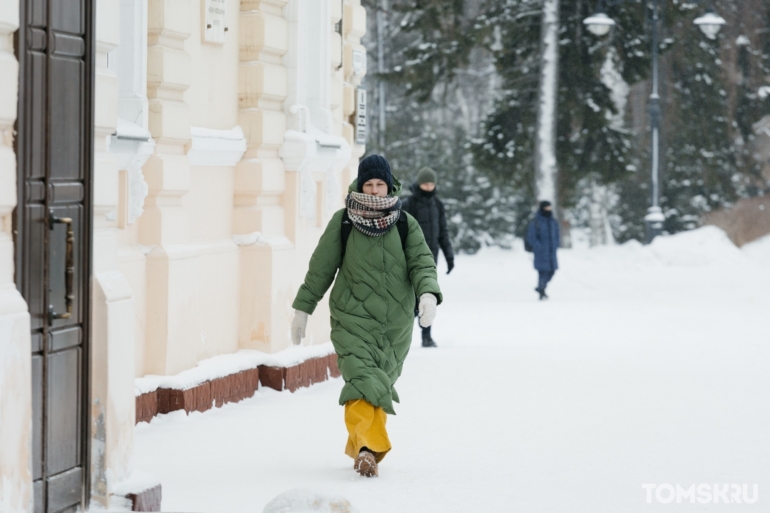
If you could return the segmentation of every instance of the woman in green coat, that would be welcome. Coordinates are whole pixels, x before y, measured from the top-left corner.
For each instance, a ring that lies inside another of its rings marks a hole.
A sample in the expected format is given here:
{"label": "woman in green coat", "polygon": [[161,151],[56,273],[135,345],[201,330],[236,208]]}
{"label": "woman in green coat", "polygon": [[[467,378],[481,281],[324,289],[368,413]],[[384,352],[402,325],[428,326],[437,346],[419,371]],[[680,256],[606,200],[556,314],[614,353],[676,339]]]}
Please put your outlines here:
{"label": "woman in green coat", "polygon": [[292,341],[297,345],[304,336],[308,317],[334,281],[330,299],[331,321],[331,338],[338,356],[338,365],[345,383],[340,396],[340,404],[345,406],[345,421],[349,435],[345,452],[355,460],[354,468],[362,475],[369,477],[378,475],[377,464],[391,448],[385,427],[386,414],[394,414],[393,403],[399,400],[394,385],[400,374],[411,344],[415,302],[418,297],[420,326],[429,327],[443,298],[438,285],[435,262],[416,220],[401,210],[399,181],[393,177],[388,162],[378,154],[360,161],[357,180],[353,182],[346,200],[346,208],[334,214],[311,258],[308,272],[293,304]]}

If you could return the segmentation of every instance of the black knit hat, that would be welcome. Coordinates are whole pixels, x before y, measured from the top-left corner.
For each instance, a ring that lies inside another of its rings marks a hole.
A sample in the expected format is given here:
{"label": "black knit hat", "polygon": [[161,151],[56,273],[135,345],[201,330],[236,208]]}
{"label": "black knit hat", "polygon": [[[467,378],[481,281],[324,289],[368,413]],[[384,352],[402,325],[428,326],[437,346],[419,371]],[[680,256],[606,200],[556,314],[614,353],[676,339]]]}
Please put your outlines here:
{"label": "black knit hat", "polygon": [[546,207],[547,207],[552,205],[550,201],[544,200],[545,201],[541,201],[539,205],[539,209],[540,211],[544,211]]}
{"label": "black knit hat", "polygon": [[379,155],[370,155],[362,160],[359,164],[358,171],[357,187],[359,192],[363,192],[363,185],[368,181],[372,179],[380,179],[387,183],[388,187],[388,193],[393,192],[393,177],[389,163],[385,158]]}

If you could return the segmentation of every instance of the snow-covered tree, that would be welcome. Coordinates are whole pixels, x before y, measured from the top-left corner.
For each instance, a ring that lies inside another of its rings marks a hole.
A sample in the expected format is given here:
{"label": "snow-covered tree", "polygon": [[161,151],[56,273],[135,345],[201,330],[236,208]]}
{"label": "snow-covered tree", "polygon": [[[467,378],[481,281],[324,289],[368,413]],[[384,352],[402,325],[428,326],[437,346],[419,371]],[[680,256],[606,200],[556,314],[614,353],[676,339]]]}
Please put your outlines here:
{"label": "snow-covered tree", "polygon": [[[662,134],[661,205],[666,216],[665,230],[671,233],[697,227],[704,213],[729,206],[740,198],[764,193],[768,190],[760,175],[761,164],[754,156],[754,134],[752,126],[770,112],[770,102],[763,102],[759,91],[769,74],[770,40],[766,28],[770,15],[770,3],[766,0],[747,0],[743,2],[724,0],[716,3],[716,9],[728,22],[715,40],[705,37],[691,24],[698,12],[693,4],[679,2],[664,24],[664,32],[673,44],[661,60],[662,76],[663,129]],[[649,200],[648,173],[649,158],[648,143],[640,138],[636,144],[641,173],[621,183],[620,200],[615,212],[622,220],[619,240],[643,237],[642,219]]]}
{"label": "snow-covered tree", "polygon": [[[446,205],[456,248],[461,251],[474,252],[483,245],[507,245],[511,240],[517,219],[521,217],[515,211],[520,195],[512,184],[499,182],[473,166],[468,140],[477,131],[483,116],[488,110],[495,93],[497,76],[489,54],[477,41],[491,34],[491,29],[485,20],[483,3],[470,0],[426,1],[390,0],[388,23],[391,29],[387,43],[388,72],[381,75],[369,74],[366,79],[367,86],[374,90],[374,83],[381,79],[388,80],[387,134],[385,148],[378,148],[377,137],[372,137],[368,144],[370,152],[385,151],[397,176],[410,183],[422,166],[430,166],[438,172],[440,194]],[[373,53],[376,43],[373,37],[363,41]],[[377,2],[372,0],[370,8],[377,9]]]}
{"label": "snow-covered tree", "polygon": [[[642,5],[633,3],[617,7],[613,14],[619,26],[607,40],[598,38],[586,31],[583,21],[593,11],[594,5],[588,2],[562,2],[559,15],[558,95],[556,109],[556,157],[559,170],[558,201],[569,209],[578,202],[579,183],[586,178],[605,184],[624,179],[630,167],[631,139],[624,121],[629,84],[644,79],[649,68],[649,53],[643,50],[648,44],[644,29],[645,12]],[[527,190],[533,202],[538,195],[534,174],[539,134],[537,130],[538,97],[543,93],[537,72],[543,68],[540,38],[543,0],[510,0],[501,4],[489,14],[493,24],[500,27],[501,40],[494,52],[498,72],[502,78],[502,91],[493,109],[484,121],[481,137],[474,144],[476,163],[481,169],[502,177]]]}
{"label": "snow-covered tree", "polygon": [[[424,164],[444,170],[443,196],[457,194],[451,202],[456,233],[466,250],[505,239],[513,230],[520,234],[537,199],[538,104],[541,85],[543,0],[389,0],[386,73],[367,75],[367,88],[380,79],[389,81],[386,155],[402,166],[402,175],[408,176]],[[691,23],[703,8],[684,0],[668,0],[662,13],[661,62],[661,90],[663,106],[661,185],[669,232],[694,227],[701,212],[725,205],[743,196],[763,193],[768,187],[759,177],[753,142],[755,123],[770,113],[770,89],[763,85],[769,75],[770,33],[766,30],[770,0],[716,0],[716,10],[729,21],[718,40],[708,42]],[[597,8],[594,0],[560,1],[559,12],[556,126],[557,201],[572,224],[594,229],[595,241],[644,237],[643,216],[649,204],[649,121],[644,109],[649,94],[651,1],[635,0],[609,5],[606,12],[616,21],[615,27],[604,39],[588,33],[582,21]],[[379,0],[364,0],[371,13],[381,4]],[[369,151],[380,151],[375,133],[369,143]],[[363,41],[374,55],[372,36]]]}
{"label": "snow-covered tree", "polygon": [[539,68],[539,80],[537,110],[537,124],[535,142],[535,191],[539,200],[548,200],[553,204],[553,208],[558,212],[557,190],[558,170],[556,154],[556,140],[558,108],[559,50],[560,14],[559,0],[544,0],[541,9],[541,22]]}

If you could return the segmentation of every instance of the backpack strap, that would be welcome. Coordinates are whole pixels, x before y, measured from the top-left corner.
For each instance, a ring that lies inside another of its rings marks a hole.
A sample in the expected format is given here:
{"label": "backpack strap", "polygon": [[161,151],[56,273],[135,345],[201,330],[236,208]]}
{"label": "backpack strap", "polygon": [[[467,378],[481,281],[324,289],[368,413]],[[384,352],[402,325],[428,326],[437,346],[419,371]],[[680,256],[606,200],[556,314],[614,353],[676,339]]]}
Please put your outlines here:
{"label": "backpack strap", "polygon": [[408,234],[408,221],[406,213],[403,209],[400,214],[399,218],[396,223],[396,227],[399,233],[402,249],[405,250],[406,246],[406,242]]}
{"label": "backpack strap", "polygon": [[[340,236],[341,246],[341,262],[344,261],[348,241],[353,228],[353,224],[348,215],[347,209],[345,209],[342,216]],[[408,220],[404,211],[402,210],[396,223],[396,227],[398,231],[401,242],[402,249],[405,249],[408,232]]]}
{"label": "backpack strap", "polygon": [[340,262],[344,261],[348,241],[353,228],[353,224],[348,215],[347,209],[345,209],[342,216],[340,238],[341,236],[341,257]]}

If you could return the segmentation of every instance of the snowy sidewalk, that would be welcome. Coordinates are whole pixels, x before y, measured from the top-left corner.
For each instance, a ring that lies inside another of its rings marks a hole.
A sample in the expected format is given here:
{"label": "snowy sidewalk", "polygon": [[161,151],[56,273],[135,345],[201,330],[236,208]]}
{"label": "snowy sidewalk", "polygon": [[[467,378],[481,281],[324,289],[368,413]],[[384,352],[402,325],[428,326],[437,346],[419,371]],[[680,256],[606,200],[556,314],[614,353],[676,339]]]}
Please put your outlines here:
{"label": "snowy sidewalk", "polygon": [[[163,511],[260,513],[271,498],[296,487],[348,499],[360,513],[491,512],[617,513],[668,511],[770,511],[770,239],[741,251],[729,246],[713,229],[673,237],[648,249],[636,245],[560,252],[561,267],[549,289],[550,302],[536,302],[535,277],[527,253],[491,250],[458,259],[456,271],[441,280],[447,302],[440,307],[434,334],[440,348],[426,351],[415,342],[397,387],[403,402],[388,422],[394,449],[382,463],[378,480],[358,478],[343,451],[346,435],[337,400],[342,380],[332,380],[292,394],[261,390],[250,400],[188,417],[178,412],[137,426],[134,466],[153,475],[163,483]],[[758,484],[759,498],[757,504],[661,504],[654,496],[648,505],[643,483],[689,486],[695,484]]]}

